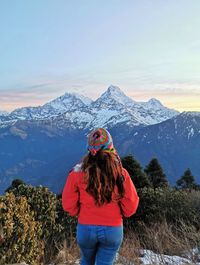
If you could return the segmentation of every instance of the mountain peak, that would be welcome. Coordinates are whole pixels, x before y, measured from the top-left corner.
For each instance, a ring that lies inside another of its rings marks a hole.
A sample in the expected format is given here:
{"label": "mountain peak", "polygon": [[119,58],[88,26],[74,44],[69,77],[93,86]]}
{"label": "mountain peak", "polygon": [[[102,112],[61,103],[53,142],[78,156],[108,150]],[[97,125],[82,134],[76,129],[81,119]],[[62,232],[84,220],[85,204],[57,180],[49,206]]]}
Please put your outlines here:
{"label": "mountain peak", "polygon": [[161,102],[157,99],[155,98],[151,98],[150,101],[149,99],[147,103],[151,105],[152,106],[163,106]]}
{"label": "mountain peak", "polygon": [[72,107],[74,105],[81,107],[81,106],[90,105],[90,104],[92,101],[92,100],[84,96],[74,92],[72,93],[66,92],[66,93],[55,99],[45,104],[43,107],[46,106],[52,106],[57,109],[58,108],[66,109],[66,111]]}
{"label": "mountain peak", "polygon": [[111,92],[109,93],[116,92],[120,92],[124,93],[122,91],[118,86],[110,85],[107,90],[107,92]]}
{"label": "mountain peak", "polygon": [[109,104],[109,105],[115,103],[113,102],[118,103],[124,105],[131,105],[135,102],[132,99],[125,95],[123,91],[118,87],[113,85],[110,85],[106,91],[96,100],[96,103],[103,102]]}
{"label": "mountain peak", "polygon": [[114,96],[116,96],[120,97],[119,96],[127,97],[124,93],[118,86],[110,85],[107,90],[103,93],[104,96],[104,94],[108,95],[116,97]]}
{"label": "mountain peak", "polygon": [[74,92],[72,93],[71,94],[71,95],[76,97],[76,98],[81,100],[84,104],[89,105],[91,104],[93,100],[81,94],[79,94],[75,92]]}

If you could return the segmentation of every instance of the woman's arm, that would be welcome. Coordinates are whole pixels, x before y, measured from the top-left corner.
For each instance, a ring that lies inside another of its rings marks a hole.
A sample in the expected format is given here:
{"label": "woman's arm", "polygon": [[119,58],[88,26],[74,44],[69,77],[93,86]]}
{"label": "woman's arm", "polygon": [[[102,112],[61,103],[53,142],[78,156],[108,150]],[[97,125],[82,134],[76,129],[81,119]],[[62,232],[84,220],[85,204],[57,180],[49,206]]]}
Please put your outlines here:
{"label": "woman's arm", "polygon": [[120,201],[120,205],[122,212],[125,217],[129,217],[135,213],[138,207],[139,202],[139,198],[135,187],[132,181],[128,172],[124,169],[123,171],[125,180],[124,181],[124,186],[125,192],[124,196]]}
{"label": "woman's arm", "polygon": [[78,215],[79,211],[79,192],[77,182],[77,173],[73,171],[68,175],[68,177],[65,186],[62,193],[62,204],[64,211],[66,211],[72,216]]}

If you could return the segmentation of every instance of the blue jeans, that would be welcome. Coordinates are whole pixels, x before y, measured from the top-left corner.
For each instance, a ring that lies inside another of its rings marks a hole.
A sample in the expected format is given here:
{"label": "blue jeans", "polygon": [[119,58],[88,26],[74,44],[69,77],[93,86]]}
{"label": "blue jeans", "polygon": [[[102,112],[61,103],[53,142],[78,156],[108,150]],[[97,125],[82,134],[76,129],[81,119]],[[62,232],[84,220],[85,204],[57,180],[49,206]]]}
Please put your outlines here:
{"label": "blue jeans", "polygon": [[123,226],[115,226],[117,227],[111,226],[89,225],[83,225],[78,223],[77,228],[77,241],[81,251],[81,265],[112,265],[114,261],[116,254],[119,249],[123,239]]}

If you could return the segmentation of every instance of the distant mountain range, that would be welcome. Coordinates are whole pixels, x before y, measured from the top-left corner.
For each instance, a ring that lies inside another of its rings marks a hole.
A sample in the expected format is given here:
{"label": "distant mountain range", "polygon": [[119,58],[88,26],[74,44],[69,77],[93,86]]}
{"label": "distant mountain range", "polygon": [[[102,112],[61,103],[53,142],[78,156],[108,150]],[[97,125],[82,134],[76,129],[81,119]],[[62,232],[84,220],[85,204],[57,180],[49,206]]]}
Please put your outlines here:
{"label": "distant mountain range", "polygon": [[98,99],[94,101],[81,95],[74,93],[66,93],[52,101],[45,104],[45,105],[37,107],[26,107],[17,109],[6,115],[0,115],[0,128],[14,123],[18,120],[34,120],[57,119],[59,115],[61,120],[62,119],[69,123],[74,128],[91,128],[101,126],[113,126],[116,124],[125,122],[132,126],[144,125],[144,126],[161,122],[178,114],[178,112],[165,107],[158,100],[153,98],[146,102],[137,102],[128,97],[116,86],[110,86],[105,93],[102,94]]}
{"label": "distant mountain range", "polygon": [[180,114],[178,111],[167,108],[160,103],[157,99],[151,99],[147,102],[137,102],[126,96],[118,87],[110,86],[97,100],[93,101],[90,99],[74,93],[71,94],[67,93],[60,97],[39,107],[30,107],[20,108],[8,113],[0,114],[0,193],[2,193],[14,178],[22,178],[27,182],[36,185],[42,184],[47,186],[57,192],[61,192],[68,171],[86,152],[86,137],[89,131],[95,127],[106,127],[112,134],[115,145],[120,155],[125,155],[132,152],[144,167],[153,157],[157,157],[161,163],[171,183],[181,176],[184,170],[189,167],[200,183],[200,167],[199,163],[200,153],[200,113],[196,112],[185,112]]}

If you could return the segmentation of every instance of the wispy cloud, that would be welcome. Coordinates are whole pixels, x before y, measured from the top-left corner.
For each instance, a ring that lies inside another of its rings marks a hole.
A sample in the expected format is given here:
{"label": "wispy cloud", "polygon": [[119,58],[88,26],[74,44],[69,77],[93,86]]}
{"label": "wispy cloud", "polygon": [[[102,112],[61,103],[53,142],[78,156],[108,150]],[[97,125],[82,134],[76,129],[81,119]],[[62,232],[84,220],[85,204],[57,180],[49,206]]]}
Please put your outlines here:
{"label": "wispy cloud", "polygon": [[185,83],[181,88],[179,83],[179,87],[172,87],[174,86],[166,87],[160,88],[160,86],[156,88],[156,85],[154,88],[148,89],[143,89],[133,90],[129,89],[128,92],[129,96],[133,99],[141,101],[144,101],[154,97],[155,98],[159,99],[165,106],[176,109],[180,111],[200,111],[200,87],[196,87],[196,86],[191,88],[187,87]]}
{"label": "wispy cloud", "polygon": [[35,106],[42,105],[49,101],[54,99],[59,96],[67,92],[76,92],[94,99],[99,96],[98,92],[102,93],[106,86],[100,82],[88,81],[82,78],[75,80],[68,78],[63,77],[59,79],[53,79],[46,81],[36,80],[27,82],[27,84],[23,83],[19,84],[14,88],[6,89],[0,89],[0,110],[4,110],[11,111],[17,108],[27,106]]}

